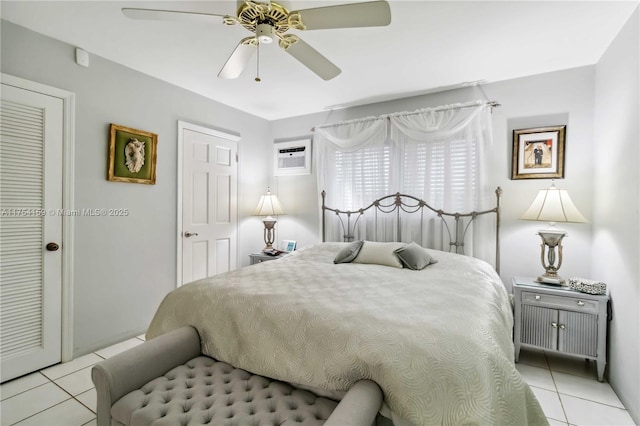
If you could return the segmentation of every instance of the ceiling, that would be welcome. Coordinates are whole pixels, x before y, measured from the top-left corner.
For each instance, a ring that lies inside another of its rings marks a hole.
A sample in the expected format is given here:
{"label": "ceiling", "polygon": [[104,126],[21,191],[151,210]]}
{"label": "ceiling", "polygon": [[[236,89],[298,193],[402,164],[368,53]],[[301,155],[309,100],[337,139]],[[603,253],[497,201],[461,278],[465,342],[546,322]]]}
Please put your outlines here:
{"label": "ceiling", "polygon": [[[126,18],[121,12],[122,7],[152,8],[235,15],[237,5],[235,1],[15,1],[1,0],[2,18],[212,99],[268,120],[272,120],[337,108],[407,97],[480,82],[492,82],[587,65],[596,63],[638,5],[638,1],[391,1],[391,25],[384,27],[303,31],[291,30],[342,69],[340,76],[328,81],[322,80],[274,44],[261,46],[260,55],[260,82],[256,82],[256,56],[237,80],[223,80],[216,76],[240,39],[251,35],[244,27],[164,21],[143,21]],[[280,1],[289,10],[302,9],[354,2],[348,1]]]}

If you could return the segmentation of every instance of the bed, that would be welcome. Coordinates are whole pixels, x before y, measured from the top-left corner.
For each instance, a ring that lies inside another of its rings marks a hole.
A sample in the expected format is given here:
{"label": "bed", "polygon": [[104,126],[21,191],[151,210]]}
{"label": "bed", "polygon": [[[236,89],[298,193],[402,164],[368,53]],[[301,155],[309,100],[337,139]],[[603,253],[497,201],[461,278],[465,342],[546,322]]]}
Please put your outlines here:
{"label": "bed", "polygon": [[[365,241],[362,247],[375,254],[373,263],[348,262],[334,264],[338,255],[348,252],[356,241],[322,242],[277,260],[258,264],[184,285],[168,294],[159,307],[147,332],[148,339],[186,325],[195,326],[202,337],[202,353],[254,373],[291,383],[337,399],[356,381],[366,378],[375,381],[385,393],[382,414],[398,425],[487,424],[505,425],[548,424],[535,396],[514,367],[512,335],[513,319],[508,295],[493,266],[483,260],[446,251],[420,247],[425,256],[436,261],[419,271],[394,264],[395,249],[408,246],[404,242],[385,241],[381,242]],[[457,249],[464,239],[449,245]],[[350,241],[355,237],[347,232],[343,235]]]}

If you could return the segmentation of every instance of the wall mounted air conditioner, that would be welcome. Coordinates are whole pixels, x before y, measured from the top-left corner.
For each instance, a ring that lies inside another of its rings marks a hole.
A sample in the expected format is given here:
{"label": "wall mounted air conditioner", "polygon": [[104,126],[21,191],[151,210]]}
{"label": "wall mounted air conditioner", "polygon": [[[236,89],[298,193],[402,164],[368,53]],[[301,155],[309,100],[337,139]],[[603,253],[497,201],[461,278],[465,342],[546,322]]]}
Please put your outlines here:
{"label": "wall mounted air conditioner", "polygon": [[311,139],[304,139],[302,140],[274,143],[274,176],[280,176],[305,175],[311,174]]}

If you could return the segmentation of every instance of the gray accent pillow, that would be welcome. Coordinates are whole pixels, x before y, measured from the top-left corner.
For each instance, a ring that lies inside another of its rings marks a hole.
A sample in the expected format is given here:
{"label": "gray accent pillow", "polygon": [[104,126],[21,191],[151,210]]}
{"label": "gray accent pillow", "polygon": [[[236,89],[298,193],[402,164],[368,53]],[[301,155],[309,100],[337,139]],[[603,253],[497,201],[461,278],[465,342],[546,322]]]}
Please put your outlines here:
{"label": "gray accent pillow", "polygon": [[412,242],[402,247],[395,250],[394,253],[398,256],[404,267],[414,270],[421,270],[430,265],[431,264],[437,263],[437,261],[429,255],[423,247],[414,242]]}
{"label": "gray accent pillow", "polygon": [[339,252],[336,256],[334,260],[334,264],[343,263],[350,263],[356,258],[360,251],[363,245],[364,241],[357,241],[350,243]]}

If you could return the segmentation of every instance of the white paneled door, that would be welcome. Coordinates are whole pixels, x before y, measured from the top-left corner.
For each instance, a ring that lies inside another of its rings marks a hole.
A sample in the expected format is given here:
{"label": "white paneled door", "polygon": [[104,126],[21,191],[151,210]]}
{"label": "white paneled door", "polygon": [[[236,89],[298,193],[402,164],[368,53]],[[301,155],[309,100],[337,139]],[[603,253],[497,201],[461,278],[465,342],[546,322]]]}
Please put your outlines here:
{"label": "white paneled door", "polygon": [[0,296],[1,382],[61,361],[62,321],[62,278],[63,136],[63,99],[8,85],[2,83],[0,121]]}
{"label": "white paneled door", "polygon": [[179,285],[235,269],[237,264],[237,150],[238,138],[221,132],[181,122],[179,128],[182,144],[182,227],[181,231],[182,249],[181,264],[182,276]]}

